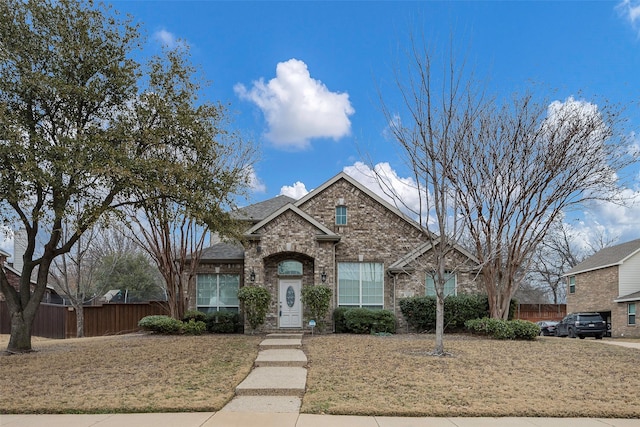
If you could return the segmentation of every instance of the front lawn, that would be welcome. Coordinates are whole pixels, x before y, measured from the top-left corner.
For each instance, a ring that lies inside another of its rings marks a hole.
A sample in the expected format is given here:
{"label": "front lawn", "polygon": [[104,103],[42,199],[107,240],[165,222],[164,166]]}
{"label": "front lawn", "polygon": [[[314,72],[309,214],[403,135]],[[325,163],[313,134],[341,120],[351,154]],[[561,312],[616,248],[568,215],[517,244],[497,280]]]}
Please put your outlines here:
{"label": "front lawn", "polygon": [[445,335],[445,349],[453,355],[449,357],[433,357],[428,354],[434,347],[434,335],[357,336],[353,335],[332,335],[305,338],[305,348],[310,364],[302,412],[311,413],[404,416],[459,416],[640,417],[640,380],[638,373],[640,350],[608,345],[589,339],[583,340],[549,337],[539,338],[535,341],[497,341],[462,335]]}
{"label": "front lawn", "polygon": [[[0,356],[0,413],[68,413],[206,411],[217,411],[233,397],[235,388],[248,374],[256,357],[261,338],[236,335],[168,336],[134,334],[130,335],[62,340],[33,339],[33,346],[38,352],[22,355]],[[0,343],[2,350],[7,347],[8,336],[1,336]]]}

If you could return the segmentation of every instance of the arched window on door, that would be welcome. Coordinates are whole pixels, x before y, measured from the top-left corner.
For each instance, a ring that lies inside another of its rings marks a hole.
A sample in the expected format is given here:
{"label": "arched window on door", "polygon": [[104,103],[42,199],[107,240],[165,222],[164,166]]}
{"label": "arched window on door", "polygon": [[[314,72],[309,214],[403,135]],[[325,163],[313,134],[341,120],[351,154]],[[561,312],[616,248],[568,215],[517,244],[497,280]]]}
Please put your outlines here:
{"label": "arched window on door", "polygon": [[301,276],[303,273],[303,266],[301,262],[293,260],[286,260],[278,263],[278,276]]}

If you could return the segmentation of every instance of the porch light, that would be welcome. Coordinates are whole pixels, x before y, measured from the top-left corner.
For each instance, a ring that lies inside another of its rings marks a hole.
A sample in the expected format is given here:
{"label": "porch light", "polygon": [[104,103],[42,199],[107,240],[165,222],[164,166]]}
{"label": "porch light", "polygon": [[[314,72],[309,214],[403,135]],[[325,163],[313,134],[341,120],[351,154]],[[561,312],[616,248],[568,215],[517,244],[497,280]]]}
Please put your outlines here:
{"label": "porch light", "polygon": [[326,282],[327,276],[325,271],[324,268],[321,274],[321,282],[324,283]]}
{"label": "porch light", "polygon": [[256,276],[254,269],[252,267],[250,274],[250,280],[251,282],[255,282]]}

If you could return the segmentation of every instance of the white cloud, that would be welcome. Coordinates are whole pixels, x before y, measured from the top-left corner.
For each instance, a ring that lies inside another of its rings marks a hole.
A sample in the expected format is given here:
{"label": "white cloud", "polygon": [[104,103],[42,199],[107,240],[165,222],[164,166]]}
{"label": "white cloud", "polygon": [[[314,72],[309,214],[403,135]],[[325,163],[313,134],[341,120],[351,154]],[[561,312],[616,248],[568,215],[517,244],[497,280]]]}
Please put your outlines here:
{"label": "white cloud", "polygon": [[176,47],[183,42],[179,39],[172,33],[164,29],[154,32],[153,38],[157,41],[162,45],[170,49],[172,49]]}
{"label": "white cloud", "polygon": [[343,171],[358,181],[385,200],[397,207],[404,212],[414,217],[420,210],[420,196],[418,192],[416,183],[413,178],[401,178],[388,162],[379,163],[375,165],[373,170],[367,165],[361,162],[356,162],[354,165],[345,167]]}
{"label": "white cloud", "polygon": [[234,90],[240,98],[255,103],[262,111],[269,127],[266,137],[278,147],[286,149],[306,149],[313,138],[330,138],[337,140],[350,134],[351,123],[349,117],[355,111],[351,105],[348,94],[332,92],[320,81],[312,78],[306,64],[296,58],[277,64],[276,76],[267,83],[262,79],[253,82],[252,88],[248,89],[242,84],[236,84]]}
{"label": "white cloud", "polygon": [[299,181],[298,181],[291,186],[283,186],[280,191],[280,195],[284,195],[292,198],[298,200],[310,192],[306,188],[305,184]]}
{"label": "white cloud", "polygon": [[247,169],[248,179],[249,186],[252,191],[258,193],[266,193],[266,185],[262,181],[257,175],[253,167],[248,165]]}
{"label": "white cloud", "polygon": [[[615,7],[620,15],[629,22],[634,30],[639,31],[640,29],[640,0],[623,0]],[[640,31],[638,35],[640,36]]]}

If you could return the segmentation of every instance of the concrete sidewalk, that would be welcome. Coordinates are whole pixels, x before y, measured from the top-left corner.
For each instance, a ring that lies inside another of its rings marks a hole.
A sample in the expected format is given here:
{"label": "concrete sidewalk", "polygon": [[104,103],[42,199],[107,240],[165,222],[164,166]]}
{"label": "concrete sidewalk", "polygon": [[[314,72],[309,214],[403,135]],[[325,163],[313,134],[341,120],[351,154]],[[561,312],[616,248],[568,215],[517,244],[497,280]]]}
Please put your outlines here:
{"label": "concrete sidewalk", "polygon": [[639,419],[572,418],[493,418],[489,417],[479,418],[465,418],[457,417],[441,418],[427,417],[423,418],[405,417],[347,416],[313,415],[309,414],[287,413],[206,412],[202,413],[122,414],[82,415],[0,415],[0,426],[15,427],[466,427],[636,427],[640,426]]}

